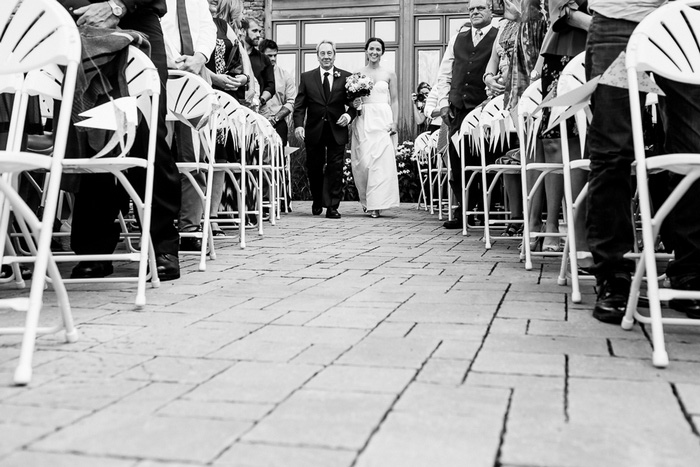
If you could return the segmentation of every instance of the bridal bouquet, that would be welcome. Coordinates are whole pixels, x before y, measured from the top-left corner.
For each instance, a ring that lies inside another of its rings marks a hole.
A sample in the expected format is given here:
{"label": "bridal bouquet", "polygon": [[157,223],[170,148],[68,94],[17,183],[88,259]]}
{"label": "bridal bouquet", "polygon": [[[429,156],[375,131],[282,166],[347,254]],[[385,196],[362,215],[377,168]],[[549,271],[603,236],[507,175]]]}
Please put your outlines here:
{"label": "bridal bouquet", "polygon": [[[354,73],[346,79],[345,87],[348,100],[352,101],[357,98],[364,97],[369,95],[374,85],[372,78],[361,73]],[[357,108],[358,114],[361,115],[361,106]]]}

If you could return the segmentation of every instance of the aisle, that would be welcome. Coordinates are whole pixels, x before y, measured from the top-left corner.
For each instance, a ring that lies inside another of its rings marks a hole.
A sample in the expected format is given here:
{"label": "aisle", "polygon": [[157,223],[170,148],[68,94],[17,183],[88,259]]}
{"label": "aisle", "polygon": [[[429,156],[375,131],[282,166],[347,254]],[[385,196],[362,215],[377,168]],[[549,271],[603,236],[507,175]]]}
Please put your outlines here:
{"label": "aisle", "polygon": [[[590,315],[593,289],[586,287],[583,306],[570,303],[567,288],[556,285],[557,264],[553,261],[525,272],[513,243],[499,242],[486,254],[478,236],[462,237],[461,232],[443,230],[436,218],[407,204],[378,219],[369,219],[355,203],[342,203],[340,221],[310,216],[310,203],[297,202],[275,227],[266,226],[264,238],[250,234],[248,248],[240,251],[233,240],[221,243],[207,273],[196,272],[194,257],[187,260],[182,279],[148,291],[149,307],[134,312],[130,285],[71,287],[71,299],[82,336],[77,344],[65,344],[54,338],[42,339],[35,357],[35,379],[27,389],[9,386],[18,350],[16,337],[0,339],[0,466],[96,466],[105,467],[204,466],[362,467],[461,466],[694,465],[700,456],[700,331],[668,331],[671,366],[664,371],[651,367],[649,343],[638,326],[631,332],[596,322]],[[0,327],[17,321],[16,315],[2,311]]]}

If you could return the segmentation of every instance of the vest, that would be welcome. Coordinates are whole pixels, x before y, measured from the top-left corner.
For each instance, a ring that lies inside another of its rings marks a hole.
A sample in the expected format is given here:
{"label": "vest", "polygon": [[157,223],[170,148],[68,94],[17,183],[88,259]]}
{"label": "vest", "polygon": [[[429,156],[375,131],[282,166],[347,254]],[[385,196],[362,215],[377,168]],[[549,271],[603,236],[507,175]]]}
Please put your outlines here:
{"label": "vest", "polygon": [[491,55],[493,44],[497,35],[497,29],[492,27],[481,40],[476,47],[473,45],[471,29],[458,34],[454,44],[454,59],[452,70],[451,88],[449,95],[450,104],[460,109],[473,109],[487,98],[483,79],[483,75]]}

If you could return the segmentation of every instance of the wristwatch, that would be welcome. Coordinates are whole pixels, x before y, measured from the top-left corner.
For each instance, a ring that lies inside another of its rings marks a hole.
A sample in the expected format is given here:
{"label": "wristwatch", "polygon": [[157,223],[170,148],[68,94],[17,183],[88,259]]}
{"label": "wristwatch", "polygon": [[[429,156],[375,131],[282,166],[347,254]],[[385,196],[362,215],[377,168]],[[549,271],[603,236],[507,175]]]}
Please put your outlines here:
{"label": "wristwatch", "polygon": [[123,8],[117,4],[114,0],[108,0],[107,2],[109,5],[112,11],[113,15],[119,18],[123,16],[124,12]]}

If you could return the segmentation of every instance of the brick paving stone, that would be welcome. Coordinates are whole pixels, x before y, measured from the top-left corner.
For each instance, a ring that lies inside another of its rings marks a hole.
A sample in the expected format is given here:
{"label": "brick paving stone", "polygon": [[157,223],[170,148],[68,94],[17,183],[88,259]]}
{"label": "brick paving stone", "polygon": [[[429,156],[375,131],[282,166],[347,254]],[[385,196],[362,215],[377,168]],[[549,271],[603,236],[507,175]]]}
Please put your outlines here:
{"label": "brick paving stone", "polygon": [[122,414],[130,413],[137,414],[149,414],[156,411],[170,402],[188,393],[193,389],[194,385],[190,384],[170,383],[154,382],[146,386],[118,401],[104,409],[102,413],[109,411]]}
{"label": "brick paving stone", "polygon": [[552,302],[538,302],[534,301],[526,302],[522,301],[506,300],[498,310],[498,316],[502,318],[515,318],[526,317],[535,320],[549,320],[562,321],[566,319],[566,312],[563,305]]}
{"label": "brick paving stone", "polygon": [[[357,465],[362,467],[377,466],[424,466],[428,465],[451,466],[469,465],[480,466],[492,466],[498,450],[501,430],[508,399],[509,391],[496,389],[438,386],[416,383],[409,387],[360,457]],[[426,444],[425,439],[434,440]]]}
{"label": "brick paving stone", "polygon": [[459,304],[451,304],[447,306],[431,307],[424,303],[414,302],[410,300],[399,306],[395,312],[393,312],[389,321],[406,321],[420,323],[470,324],[486,324],[490,322],[497,307],[481,306],[470,307]]}
{"label": "brick paving stone", "polygon": [[339,358],[338,363],[352,365],[404,368],[419,368],[422,364],[436,348],[437,344],[434,340],[412,339],[369,336]]}
{"label": "brick paving stone", "polygon": [[260,402],[278,403],[299,388],[315,374],[321,370],[321,366],[301,364],[289,365],[278,363],[247,362],[241,362],[234,365],[229,369],[199,386],[185,397],[189,399],[203,401]]}
{"label": "brick paving stone", "polygon": [[678,384],[676,386],[683,404],[689,413],[700,416],[700,384]]}
{"label": "brick paving stone", "polygon": [[2,424],[33,426],[42,426],[55,428],[67,425],[91,413],[89,410],[82,410],[63,408],[55,408],[14,405],[7,403],[2,405]]}
{"label": "brick paving stone", "polygon": [[444,339],[439,347],[433,355],[433,358],[456,360],[473,360],[477,351],[478,351],[482,344],[482,340],[460,340]]}
{"label": "brick paving stone", "polygon": [[332,344],[312,344],[293,359],[292,362],[298,364],[329,365],[350,349],[352,345]]}
{"label": "brick paving stone", "polygon": [[439,358],[433,358],[429,359],[420,371],[416,380],[420,382],[450,385],[455,386],[461,384],[464,376],[471,362],[467,360],[458,360]]}
{"label": "brick paving stone", "polygon": [[148,416],[108,411],[96,414],[32,444],[31,448],[37,450],[78,452],[95,455],[106,455],[179,461],[207,462],[212,460],[238,437],[250,427],[250,422],[208,420],[193,418],[180,418]]}
{"label": "brick paving stone", "polygon": [[341,392],[347,391],[352,392],[388,393],[392,394],[401,392],[416,375],[416,371],[409,369],[364,367],[341,365],[331,365],[323,370],[305,385],[305,388]]}
{"label": "brick paving stone", "polygon": [[486,333],[487,324],[456,324],[426,323],[418,322],[413,328],[407,336],[416,339],[435,339],[440,340],[444,339],[459,340],[471,340],[478,339]]}
{"label": "brick paving stone", "polygon": [[285,342],[244,339],[232,343],[208,355],[207,357],[230,360],[238,360],[264,362],[285,362],[289,361],[309,347],[310,343],[306,342]]}
{"label": "brick paving stone", "polygon": [[500,334],[513,335],[525,335],[530,325],[530,319],[522,318],[514,319],[512,318],[504,319],[496,317],[493,321],[489,330],[490,335]]}
{"label": "brick paving stone", "polygon": [[317,446],[331,448],[359,449],[364,445],[365,441],[394,401],[395,396],[390,394],[341,392],[334,392],[302,389],[285,401],[269,416],[264,419],[242,438],[244,441],[272,443],[291,445]]}
{"label": "brick paving stone", "polygon": [[665,381],[677,383],[700,383],[700,363],[675,361],[665,369],[656,368],[651,364],[651,351],[647,360],[597,357],[593,356],[583,356],[575,355],[570,357],[570,373],[571,377],[598,378],[643,381]]}
{"label": "brick paving stone", "polygon": [[157,411],[157,415],[179,418],[198,418],[218,420],[232,420],[257,421],[264,417],[274,408],[274,404],[266,403],[243,403],[229,402],[199,401],[179,399],[167,403]]}
{"label": "brick paving stone", "polygon": [[53,428],[49,428],[45,426],[33,426],[6,424],[0,424],[0,459],[4,456],[13,452],[21,448],[27,444],[53,431]]}
{"label": "brick paving stone", "polygon": [[0,467],[40,467],[44,466],[59,467],[134,467],[135,463],[131,460],[89,456],[73,454],[52,453],[29,451],[17,451],[0,461]]}
{"label": "brick paving stone", "polygon": [[57,379],[49,384],[33,386],[6,399],[10,403],[18,405],[28,405],[51,408],[65,408],[83,410],[98,410],[111,404],[147,385],[147,382],[129,381],[110,378],[86,378],[66,376]]}
{"label": "brick paving stone", "polygon": [[484,344],[484,351],[521,351],[531,353],[561,354],[573,355],[571,354],[590,355],[603,355],[607,356],[609,354],[606,340],[590,338],[526,335],[489,334]]}
{"label": "brick paving stone", "polygon": [[352,450],[326,449],[314,447],[298,446],[293,447],[268,444],[257,444],[238,442],[212,464],[218,467],[275,467],[279,466],[292,467],[350,467],[356,454]]}
{"label": "brick paving stone", "polygon": [[564,355],[556,355],[515,351],[515,348],[510,351],[482,351],[478,354],[473,367],[473,371],[500,373],[515,374],[521,374],[543,376],[563,376],[565,371],[565,362]]}
{"label": "brick paving stone", "polygon": [[319,315],[306,323],[307,326],[331,327],[369,329],[373,328],[393,312],[387,308],[352,307],[345,308],[339,307],[334,307],[334,308]]}
{"label": "brick paving stone", "polygon": [[207,380],[231,366],[231,362],[221,360],[188,358],[166,357],[161,356],[150,359],[127,371],[118,376],[127,379],[152,381],[157,382],[200,383]]}

